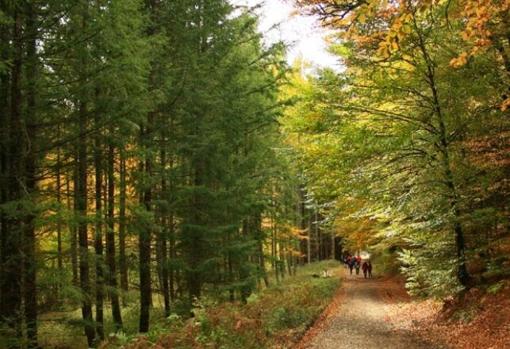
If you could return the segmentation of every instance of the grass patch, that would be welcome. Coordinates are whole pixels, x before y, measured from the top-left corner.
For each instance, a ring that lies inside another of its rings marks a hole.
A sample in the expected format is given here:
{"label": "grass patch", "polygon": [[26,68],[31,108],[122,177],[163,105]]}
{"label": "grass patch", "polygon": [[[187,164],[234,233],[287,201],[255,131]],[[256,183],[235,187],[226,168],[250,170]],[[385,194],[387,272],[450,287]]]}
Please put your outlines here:
{"label": "grass patch", "polygon": [[[40,347],[47,349],[87,349],[88,347],[84,333],[81,308],[73,310],[57,312],[48,312],[41,315],[39,319],[39,333],[38,337]],[[124,333],[115,333],[110,304],[105,304],[104,309],[104,331],[106,337],[116,338],[116,343],[129,343],[138,332],[139,310],[139,306],[138,302],[132,302],[127,306],[122,307],[122,313]],[[151,310],[151,319],[156,329],[165,321],[163,308],[159,301],[157,294],[153,301],[155,306]],[[93,313],[95,318],[95,309],[93,306]],[[0,349],[4,347],[0,343]]]}

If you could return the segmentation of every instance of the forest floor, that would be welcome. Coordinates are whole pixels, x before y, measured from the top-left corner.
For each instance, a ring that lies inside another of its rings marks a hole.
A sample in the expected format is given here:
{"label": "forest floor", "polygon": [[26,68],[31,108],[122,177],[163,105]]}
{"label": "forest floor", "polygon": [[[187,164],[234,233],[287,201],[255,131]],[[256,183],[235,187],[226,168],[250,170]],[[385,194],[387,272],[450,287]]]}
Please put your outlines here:
{"label": "forest floor", "polygon": [[375,348],[410,349],[434,348],[469,349],[481,348],[490,349],[510,349],[510,283],[502,283],[497,292],[475,289],[468,292],[462,300],[445,302],[413,299],[406,294],[402,279],[394,277],[382,277],[365,280],[363,276],[349,275],[348,271],[344,271],[342,286],[334,300],[315,324],[308,331],[295,349],[342,349],[346,348],[369,349]]}
{"label": "forest floor", "polygon": [[417,335],[412,331],[397,327],[393,317],[401,304],[410,301],[400,281],[394,278],[382,278],[364,279],[362,275],[349,275],[348,271],[344,271],[342,289],[337,295],[335,300],[313,327],[308,331],[303,340],[296,348],[301,349],[374,349],[383,347],[395,349],[430,349],[443,347]]}

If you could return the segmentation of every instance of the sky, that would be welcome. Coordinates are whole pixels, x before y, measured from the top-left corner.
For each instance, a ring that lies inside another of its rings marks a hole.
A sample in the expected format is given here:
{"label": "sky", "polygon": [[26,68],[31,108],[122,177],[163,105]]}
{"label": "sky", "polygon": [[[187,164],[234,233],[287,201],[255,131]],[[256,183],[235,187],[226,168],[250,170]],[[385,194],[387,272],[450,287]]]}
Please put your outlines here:
{"label": "sky", "polygon": [[[297,57],[302,57],[307,61],[318,67],[330,67],[336,69],[340,66],[337,59],[327,52],[326,44],[324,39],[327,33],[324,29],[320,27],[316,18],[297,14],[290,0],[229,0],[235,5],[253,6],[258,4],[262,4],[261,9],[257,10],[260,16],[260,21],[259,30],[264,33],[265,41],[270,44],[280,40],[288,44],[289,48],[287,59],[290,65]],[[273,25],[278,25],[276,29],[269,30]]]}

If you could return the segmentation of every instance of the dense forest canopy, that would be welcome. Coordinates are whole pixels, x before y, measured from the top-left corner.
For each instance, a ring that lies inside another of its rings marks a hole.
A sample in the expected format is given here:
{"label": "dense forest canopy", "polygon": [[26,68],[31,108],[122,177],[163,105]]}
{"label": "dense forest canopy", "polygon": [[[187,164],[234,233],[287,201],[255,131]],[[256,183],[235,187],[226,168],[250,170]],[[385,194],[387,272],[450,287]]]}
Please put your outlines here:
{"label": "dense forest canopy", "polygon": [[344,220],[365,221],[362,230],[373,232],[365,236],[356,235],[364,242],[400,250],[400,258],[411,292],[429,295],[443,295],[457,292],[494,274],[508,273],[508,151],[509,31],[508,2],[430,1],[297,1],[305,12],[318,15],[324,25],[333,30],[331,50],[340,56],[346,70],[340,75],[325,71],[316,78],[298,84],[305,93],[296,93],[304,97],[289,119],[288,129],[300,135],[298,145],[315,187],[326,194],[336,193],[334,200]]}
{"label": "dense forest canopy", "polygon": [[153,314],[187,314],[202,297],[245,303],[254,291],[296,272],[296,266],[367,249],[385,265],[395,265],[406,275],[409,292],[430,297],[445,297],[510,275],[509,179],[510,175],[510,4],[509,0],[395,1],[295,0],[300,12],[318,17],[321,24],[330,29],[329,48],[342,64],[343,71],[303,69],[307,62],[286,65],[284,43],[266,44],[257,29],[258,18],[253,8],[236,8],[226,0],[68,0],[0,0],[0,346],[35,349],[41,342],[40,329],[47,314],[81,311],[79,324],[89,347],[97,346],[111,333],[126,331],[126,316],[137,315],[137,332],[149,332]]}

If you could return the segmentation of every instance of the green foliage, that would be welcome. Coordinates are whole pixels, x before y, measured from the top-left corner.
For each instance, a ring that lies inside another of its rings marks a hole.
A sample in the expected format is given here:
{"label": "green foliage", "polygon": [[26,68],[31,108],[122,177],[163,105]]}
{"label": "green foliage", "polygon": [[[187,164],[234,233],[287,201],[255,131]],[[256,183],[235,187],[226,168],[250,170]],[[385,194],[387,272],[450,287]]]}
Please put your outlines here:
{"label": "green foliage", "polygon": [[405,250],[400,254],[401,268],[402,272],[407,278],[406,287],[411,295],[423,297],[435,297],[440,299],[444,299],[449,296],[457,294],[464,288],[457,282],[455,275],[456,269],[456,260],[452,258],[448,259],[450,252],[443,255],[436,253],[431,256],[428,248],[426,256],[418,251]]}
{"label": "green foliage", "polygon": [[269,333],[274,333],[281,330],[286,329],[296,328],[305,324],[306,326],[307,321],[310,317],[304,309],[291,309],[284,307],[278,307],[273,310],[267,322],[266,327]]}
{"label": "green foliage", "polygon": [[503,280],[491,285],[487,288],[487,292],[490,294],[496,294],[500,292],[506,286],[507,282],[508,281]]}
{"label": "green foliage", "polygon": [[312,274],[318,274],[326,268],[335,273],[341,269],[338,262],[330,262],[315,263],[300,269],[298,275],[287,278],[280,284],[273,286],[251,295],[246,305],[231,303],[215,304],[215,302],[206,298],[195,303],[193,311],[194,316],[190,321],[182,322],[177,316],[173,315],[174,320],[167,320],[171,327],[167,334],[160,339],[160,343],[170,342],[175,343],[175,348],[187,348],[199,345],[226,348],[268,348],[280,344],[284,346],[289,346],[298,340],[329,303],[339,285],[340,279],[336,277],[326,278],[313,278]]}
{"label": "green foliage", "polygon": [[[374,267],[374,274],[381,275],[395,275],[400,271],[401,263],[398,258],[395,248],[390,248],[376,247],[370,250],[371,254],[370,258]],[[403,260],[402,263],[407,264]]]}
{"label": "green foliage", "polygon": [[[345,245],[354,250],[374,248],[377,256],[386,250],[401,251],[399,258],[409,291],[416,295],[442,297],[456,294],[477,281],[492,277],[491,270],[498,269],[502,277],[507,264],[501,260],[499,269],[496,261],[508,255],[508,217],[502,217],[509,194],[508,187],[501,186],[503,172],[508,173],[508,162],[502,162],[500,157],[505,152],[507,119],[493,101],[501,99],[504,76],[508,75],[495,64],[491,53],[485,52],[473,56],[469,63],[456,70],[450,64],[455,52],[462,51],[465,44],[458,38],[462,20],[456,18],[455,25],[445,19],[445,3],[436,3],[425,11],[416,10],[415,3],[391,10],[406,12],[406,18],[386,14],[392,3],[373,3],[374,10],[385,14],[368,20],[360,7],[364,20],[359,20],[357,15],[345,17],[345,27],[335,20],[335,13],[325,13],[325,24],[331,26],[335,32],[331,52],[336,53],[346,68],[340,74],[326,70],[314,76],[303,77],[303,72],[297,71],[291,80],[291,86],[282,92],[297,97],[295,105],[287,109],[282,120],[284,134],[295,152],[292,156],[303,170],[308,188],[320,201],[327,202],[340,235],[345,236]],[[381,54],[397,34],[398,40],[387,53]],[[405,34],[392,32],[405,21]],[[312,8],[323,2],[302,2]]]}
{"label": "green foliage", "polygon": [[[37,342],[35,303],[39,303],[41,314],[57,312],[64,316],[56,321],[55,332],[76,335],[76,328],[84,326],[89,346],[97,346],[104,335],[119,333],[117,341],[125,343],[139,330],[147,332],[150,314],[156,324],[162,315],[159,305],[150,313],[150,302],[161,295],[166,314],[174,312],[187,318],[193,298],[205,294],[219,300],[234,299],[247,300],[261,278],[266,277],[264,219],[277,210],[283,233],[290,231],[292,199],[286,163],[281,164],[275,146],[280,142],[276,120],[283,109],[277,92],[285,77],[284,46],[279,43],[266,48],[258,31],[257,17],[249,11],[235,11],[228,1],[140,1],[91,2],[75,0],[67,2],[57,1],[1,3],[0,10],[0,150],[0,323],[7,304],[14,306],[5,312],[13,316],[10,333],[18,330]],[[273,258],[282,273],[287,264],[295,263],[295,256]],[[42,323],[41,342],[49,344],[52,324]],[[284,235],[276,241],[290,251],[297,239]],[[148,332],[147,338],[153,342],[164,329],[162,325]],[[19,265],[24,265],[23,273],[32,275],[18,275]],[[83,320],[75,311],[81,306]],[[286,191],[278,203],[279,190]]]}
{"label": "green foliage", "polygon": [[[384,16],[345,17],[353,23],[332,38],[331,52],[341,59],[346,69],[340,73],[326,69],[305,77],[297,65],[290,71],[284,62],[285,48],[281,42],[266,48],[258,31],[258,18],[249,10],[235,10],[227,0],[115,1],[3,1],[0,8],[0,324],[9,337],[22,332],[23,342],[36,348],[38,320],[42,346],[59,346],[50,338],[77,337],[80,326],[85,328],[89,347],[101,341],[101,328],[120,346],[131,342],[139,329],[147,333],[145,340],[154,344],[167,329],[191,329],[193,336],[180,340],[231,347],[262,347],[287,332],[299,334],[319,312],[336,287],[336,281],[301,276],[254,294],[260,282],[279,284],[286,273],[292,274],[299,260],[328,258],[339,236],[346,250],[371,249],[380,264],[395,267],[395,250],[412,294],[439,297],[455,294],[477,281],[495,283],[508,276],[508,117],[500,102],[508,97],[508,63],[499,51],[481,49],[460,65],[458,55],[470,46],[462,39],[463,18],[445,19],[449,4],[437,1],[421,10],[414,2],[388,12],[394,2],[373,3]],[[195,325],[186,323],[190,311],[195,312]],[[248,304],[212,304],[226,299]],[[149,313],[155,326],[148,332]],[[159,302],[150,313],[150,300]]]}

